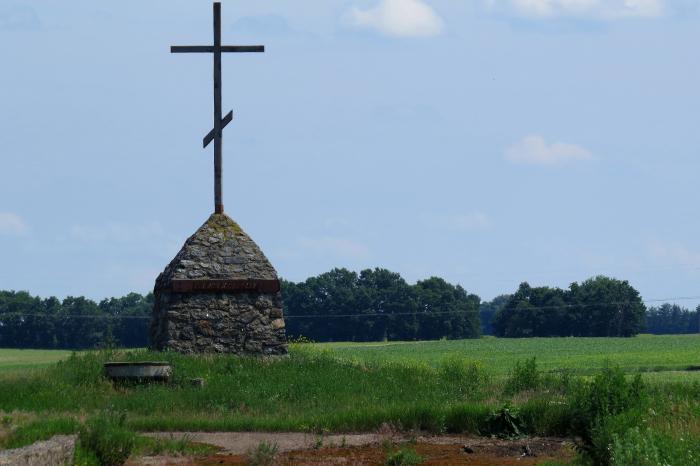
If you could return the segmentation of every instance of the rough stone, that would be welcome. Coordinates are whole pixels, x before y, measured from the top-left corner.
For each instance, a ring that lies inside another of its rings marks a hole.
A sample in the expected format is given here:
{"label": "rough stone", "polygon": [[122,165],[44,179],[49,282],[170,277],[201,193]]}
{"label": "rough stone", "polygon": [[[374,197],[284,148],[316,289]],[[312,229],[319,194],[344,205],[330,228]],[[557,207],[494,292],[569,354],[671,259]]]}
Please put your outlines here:
{"label": "rough stone", "polygon": [[281,355],[287,353],[287,348],[281,292],[265,293],[256,291],[220,292],[203,291],[180,293],[172,291],[172,280],[192,279],[205,280],[278,280],[277,273],[258,246],[234,221],[224,214],[213,214],[185,243],[181,250],[157,278],[154,290],[155,300],[150,329],[150,345],[153,350],[172,350],[185,353],[204,352],[221,352],[243,354]]}
{"label": "rough stone", "polygon": [[0,466],[63,466],[67,464],[72,464],[74,453],[76,436],[55,436],[46,441],[41,441],[25,447],[10,450],[0,451]]}

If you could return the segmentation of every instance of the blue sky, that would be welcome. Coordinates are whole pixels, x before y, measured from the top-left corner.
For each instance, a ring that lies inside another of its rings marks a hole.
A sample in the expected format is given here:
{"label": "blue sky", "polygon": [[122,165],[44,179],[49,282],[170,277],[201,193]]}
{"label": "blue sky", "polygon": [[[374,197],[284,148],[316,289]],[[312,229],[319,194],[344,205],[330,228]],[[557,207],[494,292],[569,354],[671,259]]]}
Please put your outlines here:
{"label": "blue sky", "polygon": [[[700,0],[351,0],[239,2],[223,1],[223,43],[266,45],[266,54],[224,55],[224,110],[236,113],[224,136],[224,200],[226,211],[257,241],[283,277],[298,281],[340,265],[353,269],[379,266],[400,272],[410,282],[437,274],[487,299],[514,290],[521,281],[565,287],[599,273],[629,280],[647,300],[700,296],[700,54]],[[170,55],[169,45],[208,44],[211,40],[211,3],[189,1],[0,1],[0,289],[24,289],[40,295],[85,295],[96,298],[151,290],[155,277],[212,211],[212,148],[200,149],[212,119],[211,56]],[[700,298],[677,301],[693,307]]]}

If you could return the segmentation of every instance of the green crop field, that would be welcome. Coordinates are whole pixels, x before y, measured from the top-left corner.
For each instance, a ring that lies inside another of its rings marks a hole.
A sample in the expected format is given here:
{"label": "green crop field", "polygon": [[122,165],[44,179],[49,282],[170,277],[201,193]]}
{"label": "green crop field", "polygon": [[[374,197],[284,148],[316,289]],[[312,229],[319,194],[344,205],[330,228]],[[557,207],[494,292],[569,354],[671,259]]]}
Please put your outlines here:
{"label": "green crop field", "polygon": [[65,359],[70,356],[71,351],[59,350],[44,350],[22,349],[0,349],[0,373],[7,371],[25,370],[31,368],[44,367]]}
{"label": "green crop field", "polygon": [[[449,358],[458,357],[480,362],[495,375],[506,374],[516,361],[536,357],[539,366],[546,371],[565,369],[584,374],[601,368],[609,360],[628,372],[643,371],[683,371],[700,369],[700,335],[688,335],[669,335],[663,336],[643,335],[632,338],[554,338],[500,339],[489,337],[473,340],[406,342],[336,343],[321,343],[311,345],[316,348],[328,351],[339,358],[356,362],[400,362],[423,363],[434,366]],[[32,350],[0,349],[0,371],[46,366],[68,357],[72,352],[61,350]]]}
{"label": "green crop field", "polygon": [[535,357],[542,370],[569,369],[578,373],[592,372],[602,367],[609,360],[628,372],[646,371],[700,369],[700,335],[670,335],[664,336],[642,335],[632,338],[552,338],[500,339],[489,337],[473,340],[406,342],[335,343],[318,344],[319,348],[325,348],[340,357],[358,361],[390,362],[413,361],[434,365],[449,357],[465,358],[480,362],[495,374],[505,374],[512,368],[514,361]]}

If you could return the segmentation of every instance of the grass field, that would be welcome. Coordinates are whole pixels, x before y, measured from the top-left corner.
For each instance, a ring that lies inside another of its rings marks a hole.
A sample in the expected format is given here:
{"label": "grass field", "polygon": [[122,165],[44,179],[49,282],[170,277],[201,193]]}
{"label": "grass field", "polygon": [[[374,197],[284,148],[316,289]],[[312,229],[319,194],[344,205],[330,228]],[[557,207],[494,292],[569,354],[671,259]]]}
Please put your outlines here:
{"label": "grass field", "polygon": [[0,372],[30,369],[31,368],[44,367],[65,359],[70,356],[71,351],[59,350],[43,350],[21,349],[0,349]]}
{"label": "grass field", "polygon": [[[609,361],[619,366],[627,372],[679,371],[685,377],[695,377],[691,371],[700,369],[700,335],[670,335],[664,336],[642,335],[634,338],[556,338],[500,339],[489,337],[473,340],[405,342],[327,343],[312,344],[316,348],[328,351],[339,358],[358,363],[423,363],[435,367],[447,359],[456,357],[480,362],[494,375],[506,375],[516,361],[536,357],[539,367],[546,372],[567,369],[579,374],[593,373]],[[72,352],[61,350],[30,350],[0,349],[0,371],[44,367],[69,357]]]}
{"label": "grass field", "polygon": [[536,357],[539,366],[545,371],[567,369],[580,373],[591,373],[603,367],[606,361],[610,361],[629,372],[639,371],[678,370],[700,368],[700,335],[672,335],[664,336],[643,335],[633,338],[554,338],[500,339],[489,337],[473,340],[409,342],[335,343],[318,344],[320,348],[328,349],[340,357],[358,361],[399,362],[407,360],[435,365],[449,357],[459,357],[481,362],[495,374],[505,374],[511,369],[515,361]]}
{"label": "grass field", "polygon": [[[223,355],[188,356],[134,350],[121,352],[95,351],[73,354],[69,352],[0,350],[0,413],[4,424],[12,426],[4,444],[16,444],[74,428],[85,420],[107,411],[125,414],[128,428],[138,430],[251,430],[333,432],[372,431],[387,423],[402,429],[494,435],[510,434],[514,424],[525,434],[574,436],[584,439],[592,452],[610,456],[616,448],[623,451],[645,448],[669,464],[700,464],[700,372],[682,370],[700,365],[700,336],[643,336],[626,339],[592,339],[570,338],[506,340],[490,338],[475,340],[398,343],[340,343],[291,345],[289,358],[264,360]],[[168,384],[136,385],[114,385],[102,377],[102,365],[106,360],[169,360],[174,368],[174,379]],[[193,378],[205,378],[205,387],[194,387],[189,381]],[[644,382],[633,382],[633,373],[644,370]]]}

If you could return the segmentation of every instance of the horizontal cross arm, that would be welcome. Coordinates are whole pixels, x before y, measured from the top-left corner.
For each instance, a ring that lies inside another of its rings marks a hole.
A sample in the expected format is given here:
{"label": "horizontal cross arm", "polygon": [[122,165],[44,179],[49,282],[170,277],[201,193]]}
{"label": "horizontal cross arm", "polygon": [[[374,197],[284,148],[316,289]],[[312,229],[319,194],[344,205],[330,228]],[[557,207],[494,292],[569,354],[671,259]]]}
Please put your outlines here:
{"label": "horizontal cross arm", "polygon": [[[214,139],[215,134],[215,130],[213,128],[203,139],[203,147],[206,148],[210,142]],[[221,130],[226,126],[232,121],[233,114],[231,110],[221,121]]]}
{"label": "horizontal cross arm", "polygon": [[[171,46],[171,53],[213,53],[215,50],[215,46]],[[264,46],[260,45],[256,45],[252,46],[220,46],[220,52],[236,52],[240,53],[253,52],[264,52]]]}

